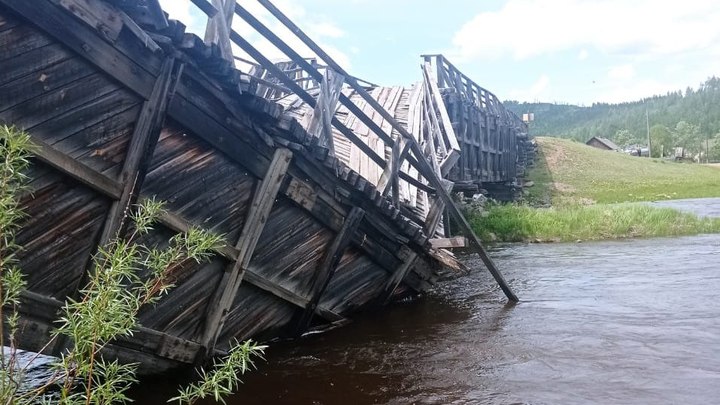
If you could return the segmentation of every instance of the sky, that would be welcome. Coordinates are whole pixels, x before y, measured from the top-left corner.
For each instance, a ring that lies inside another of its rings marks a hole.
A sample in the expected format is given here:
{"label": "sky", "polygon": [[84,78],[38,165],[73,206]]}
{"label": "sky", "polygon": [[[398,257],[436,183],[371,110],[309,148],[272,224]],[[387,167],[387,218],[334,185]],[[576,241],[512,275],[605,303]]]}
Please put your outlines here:
{"label": "sky", "polygon": [[[720,73],[720,2],[715,0],[452,0],[275,0],[274,4],[284,12],[350,74],[381,85],[406,85],[421,79],[419,55],[442,53],[458,68],[480,85],[494,93],[502,100],[563,103],[587,105],[597,102],[624,102],[697,86],[709,77]],[[171,17],[182,21],[202,37],[206,18],[189,0],[159,0]],[[304,56],[314,56],[264,10],[256,0],[241,0],[240,3]],[[236,16],[232,28],[254,44],[271,60],[281,60],[284,56]]]}

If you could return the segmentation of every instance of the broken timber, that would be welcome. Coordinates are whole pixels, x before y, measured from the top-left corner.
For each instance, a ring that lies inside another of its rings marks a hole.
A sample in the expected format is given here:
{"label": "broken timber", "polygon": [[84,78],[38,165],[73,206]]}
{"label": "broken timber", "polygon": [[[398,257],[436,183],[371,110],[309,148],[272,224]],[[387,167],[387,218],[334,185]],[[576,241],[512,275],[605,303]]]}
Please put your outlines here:
{"label": "broken timber", "polygon": [[[226,350],[233,339],[297,336],[312,327],[323,328],[345,322],[355,311],[420,292],[438,279],[440,266],[453,260],[446,255],[438,256],[431,246],[442,225],[442,212],[449,209],[510,300],[516,299],[449,196],[455,162],[466,163],[466,122],[453,114],[466,106],[449,97],[446,75],[460,76],[446,65],[423,64],[423,80],[411,88],[375,86],[349,75],[267,0],[259,2],[318,56],[305,60],[248,11],[229,0],[192,0],[210,18],[204,40],[185,32],[182,22],[167,20],[155,0],[139,2],[92,0],[0,0],[0,122],[25,129],[39,147],[29,172],[30,188],[21,200],[28,217],[16,237],[23,249],[17,257],[29,283],[21,308],[20,347],[39,351],[48,340],[58,310],[67,297],[77,296],[98,246],[125,232],[124,214],[134,201],[153,197],[166,202],[167,210],[147,241],[163,245],[175,234],[197,226],[225,236],[226,247],[216,249],[209,263],[189,264],[178,271],[175,288],[154,306],[140,312],[141,331],[108,346],[108,353],[124,361],[140,362],[144,372],[155,372],[192,363]],[[235,14],[284,52],[291,61],[276,65],[230,28]],[[476,114],[471,121],[481,133],[500,138],[503,121],[495,120],[493,130],[478,124],[489,115]],[[503,152],[494,178],[504,182],[514,154]],[[235,60],[251,65],[252,76],[235,69]],[[514,139],[492,139],[496,146],[515,148]],[[247,55],[232,55],[232,44],[239,46]]]}

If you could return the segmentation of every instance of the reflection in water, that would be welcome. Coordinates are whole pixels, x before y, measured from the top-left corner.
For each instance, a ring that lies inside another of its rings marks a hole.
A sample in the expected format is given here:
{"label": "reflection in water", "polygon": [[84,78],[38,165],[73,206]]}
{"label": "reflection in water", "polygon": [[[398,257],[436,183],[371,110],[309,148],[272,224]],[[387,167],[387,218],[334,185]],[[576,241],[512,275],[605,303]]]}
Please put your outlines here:
{"label": "reflection in water", "polygon": [[[516,306],[505,305],[502,293],[485,271],[477,271],[467,277],[447,283],[417,301],[395,305],[382,314],[374,314],[347,327],[290,344],[273,344],[268,352],[268,362],[246,379],[246,383],[230,404],[547,404],[589,403],[602,404],[716,403],[720,395],[720,309],[717,298],[720,287],[720,235],[706,235],[694,237],[571,244],[529,245],[505,245],[492,253],[521,300]],[[146,403],[160,403],[149,395],[161,393],[160,385],[153,384],[136,394]],[[469,265],[479,268],[481,262],[471,256],[467,258]]]}

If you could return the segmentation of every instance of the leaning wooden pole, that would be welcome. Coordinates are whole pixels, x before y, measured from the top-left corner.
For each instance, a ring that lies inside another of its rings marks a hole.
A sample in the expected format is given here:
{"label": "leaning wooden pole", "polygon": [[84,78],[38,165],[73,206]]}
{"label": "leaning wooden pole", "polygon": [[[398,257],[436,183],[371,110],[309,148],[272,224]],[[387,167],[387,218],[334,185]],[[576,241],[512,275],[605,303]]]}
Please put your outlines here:
{"label": "leaning wooden pole", "polygon": [[396,121],[393,116],[389,113],[351,76],[284,14],[268,0],[258,0],[265,8],[293,33],[312,51],[332,69],[346,78],[346,83],[350,85],[356,92],[403,136],[409,140],[412,152],[417,157],[418,169],[436,191],[440,197],[445,203],[450,213],[457,221],[462,231],[468,238],[489,271],[510,301],[518,301],[517,297],[509,286],[493,261],[488,255],[481,242],[449,194],[443,187],[442,182],[424,156],[420,146],[406,128]]}

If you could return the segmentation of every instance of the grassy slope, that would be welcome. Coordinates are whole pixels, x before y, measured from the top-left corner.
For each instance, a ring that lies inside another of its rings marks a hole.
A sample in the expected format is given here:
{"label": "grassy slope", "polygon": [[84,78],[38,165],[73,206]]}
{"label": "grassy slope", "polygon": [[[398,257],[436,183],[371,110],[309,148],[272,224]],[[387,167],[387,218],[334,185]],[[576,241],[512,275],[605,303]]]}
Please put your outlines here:
{"label": "grassy slope", "polygon": [[554,204],[575,203],[609,203],[633,201],[645,201],[686,198],[715,197],[720,196],[720,171],[715,167],[634,157],[620,153],[600,150],[577,142],[556,138],[538,137],[537,139],[544,162],[540,162],[531,174],[531,179],[536,180],[536,186],[540,189],[532,191],[532,195],[542,195],[550,188]]}
{"label": "grassy slope", "polygon": [[524,205],[492,205],[484,215],[470,215],[470,223],[484,240],[523,241],[566,241],[637,237],[668,236],[720,232],[720,219],[705,219],[671,209],[635,204],[607,204],[614,203],[682,198],[720,197],[720,167],[677,163],[630,156],[615,152],[604,151],[571,141],[554,138],[538,138],[538,160],[527,177],[536,184],[528,189],[527,202],[535,206],[547,206],[552,199],[552,207],[534,208]]}

